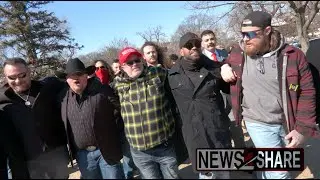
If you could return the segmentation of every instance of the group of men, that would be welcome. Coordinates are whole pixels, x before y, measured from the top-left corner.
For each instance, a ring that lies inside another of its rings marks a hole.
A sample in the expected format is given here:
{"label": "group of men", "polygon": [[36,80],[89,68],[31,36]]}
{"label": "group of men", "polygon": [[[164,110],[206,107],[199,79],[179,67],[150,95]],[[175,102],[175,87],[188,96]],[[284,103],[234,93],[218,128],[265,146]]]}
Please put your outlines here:
{"label": "group of men", "polygon": [[[67,164],[76,159],[83,179],[109,179],[132,178],[132,169],[138,169],[141,178],[150,179],[158,178],[173,179],[178,178],[178,165],[189,157],[195,173],[199,173],[199,179],[230,178],[230,172],[226,171],[200,172],[196,170],[196,148],[232,148],[231,137],[235,140],[230,131],[230,121],[228,117],[233,117],[239,127],[243,119],[255,147],[299,147],[308,136],[317,136],[315,102],[315,91],[311,74],[305,56],[302,51],[285,43],[282,35],[271,26],[271,16],[266,12],[255,11],[245,16],[241,28],[242,38],[239,44],[234,47],[229,55],[217,49],[215,33],[210,30],[203,31],[200,37],[190,31],[180,38],[180,59],[168,70],[161,66],[163,59],[158,46],[151,42],[146,42],[139,51],[131,47],[126,47],[120,51],[118,60],[113,62],[112,66],[115,76],[112,81],[103,78],[106,74],[103,63],[96,62],[94,77],[78,58],[68,60],[65,72],[65,81],[55,78],[43,82],[31,80],[30,70],[23,59],[13,58],[6,60],[4,64],[4,74],[8,83],[0,91],[1,141],[1,150],[5,156],[1,156],[1,166],[6,167],[8,158],[13,178],[68,178]],[[274,172],[266,171],[254,173],[257,178],[290,178],[289,172]],[[226,112],[227,103],[233,109],[233,113]],[[123,164],[119,161],[123,158]]]}

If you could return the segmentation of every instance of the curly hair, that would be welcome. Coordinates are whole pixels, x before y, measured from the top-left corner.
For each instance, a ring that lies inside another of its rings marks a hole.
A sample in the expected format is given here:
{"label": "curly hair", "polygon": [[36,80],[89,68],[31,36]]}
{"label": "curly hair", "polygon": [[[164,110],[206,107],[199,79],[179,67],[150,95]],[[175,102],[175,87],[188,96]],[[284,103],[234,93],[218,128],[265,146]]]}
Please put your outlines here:
{"label": "curly hair", "polygon": [[158,64],[161,64],[163,67],[164,63],[163,65],[164,61],[164,55],[163,50],[160,46],[155,43],[150,41],[147,41],[142,45],[141,50],[142,54],[143,52],[144,47],[148,46],[152,46],[155,47],[156,50],[158,55],[158,59],[156,60],[158,60]]}

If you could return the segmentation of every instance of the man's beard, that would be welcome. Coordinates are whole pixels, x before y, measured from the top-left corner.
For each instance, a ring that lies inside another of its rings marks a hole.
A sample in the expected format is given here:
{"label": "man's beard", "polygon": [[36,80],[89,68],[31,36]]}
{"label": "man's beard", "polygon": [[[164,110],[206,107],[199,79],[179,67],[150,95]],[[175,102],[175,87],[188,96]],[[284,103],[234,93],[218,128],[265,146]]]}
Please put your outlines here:
{"label": "man's beard", "polygon": [[265,41],[262,42],[258,44],[254,45],[251,44],[250,46],[251,46],[250,48],[246,48],[246,44],[244,45],[244,49],[245,53],[249,56],[261,55],[265,52],[266,46],[268,46],[267,42]]}

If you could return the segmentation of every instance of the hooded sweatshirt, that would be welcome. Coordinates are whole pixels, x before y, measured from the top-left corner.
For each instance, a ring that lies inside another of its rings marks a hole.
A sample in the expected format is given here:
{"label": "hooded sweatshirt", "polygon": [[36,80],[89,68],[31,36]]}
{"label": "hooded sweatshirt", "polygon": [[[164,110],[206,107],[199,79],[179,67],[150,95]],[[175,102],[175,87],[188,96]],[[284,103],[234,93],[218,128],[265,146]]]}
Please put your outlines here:
{"label": "hooded sweatshirt", "polygon": [[[245,60],[242,78],[243,96],[243,100],[241,105],[243,110],[242,113],[244,121],[251,121],[270,124],[279,124],[283,123],[285,119],[283,111],[283,107],[280,94],[279,86],[279,82],[277,78],[277,63],[279,51],[284,44],[284,39],[285,38],[281,37],[281,41],[279,47],[275,50],[271,52],[265,54],[261,56],[256,56],[250,57],[247,55],[245,55]],[[240,42],[240,47],[244,49],[243,41]]]}

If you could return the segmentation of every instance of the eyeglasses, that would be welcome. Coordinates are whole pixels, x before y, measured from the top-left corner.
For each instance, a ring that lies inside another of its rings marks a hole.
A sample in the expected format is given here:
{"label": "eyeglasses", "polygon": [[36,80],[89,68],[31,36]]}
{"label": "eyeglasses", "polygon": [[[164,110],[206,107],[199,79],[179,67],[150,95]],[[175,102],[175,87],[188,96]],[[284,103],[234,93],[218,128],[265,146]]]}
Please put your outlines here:
{"label": "eyeglasses", "polygon": [[25,72],[23,73],[21,73],[17,75],[13,76],[8,76],[7,75],[8,79],[12,80],[16,80],[17,78],[22,79],[26,77],[27,75],[27,73]]}
{"label": "eyeglasses", "polygon": [[257,32],[262,30],[260,28],[260,30],[245,32],[241,32],[242,36],[242,38],[249,37],[247,38],[252,39],[258,36]]}
{"label": "eyeglasses", "polygon": [[107,68],[104,66],[99,66],[101,67],[96,67],[96,70],[103,69]]}
{"label": "eyeglasses", "polygon": [[201,48],[201,42],[199,41],[190,41],[186,43],[183,47],[189,49],[187,50],[191,50],[193,47],[200,48]]}
{"label": "eyeglasses", "polygon": [[131,66],[135,63],[136,64],[141,63],[141,60],[140,59],[137,59],[133,60],[125,63],[129,66]]}

